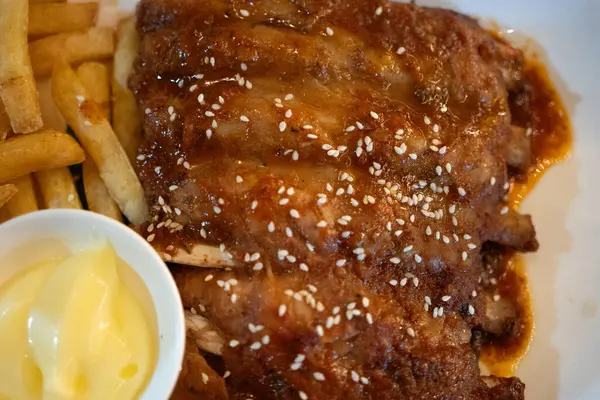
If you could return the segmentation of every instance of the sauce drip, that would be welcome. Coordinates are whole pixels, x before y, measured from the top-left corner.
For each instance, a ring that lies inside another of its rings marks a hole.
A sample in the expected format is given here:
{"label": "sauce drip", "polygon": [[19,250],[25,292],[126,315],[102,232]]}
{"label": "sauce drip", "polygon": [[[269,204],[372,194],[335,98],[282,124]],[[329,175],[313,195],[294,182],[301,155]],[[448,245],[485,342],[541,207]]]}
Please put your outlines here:
{"label": "sauce drip", "polygon": [[[569,157],[572,142],[572,138],[569,119],[564,106],[549,78],[546,68],[538,59],[534,58],[528,61],[524,72],[527,83],[522,91],[511,97],[511,111],[514,125],[530,128],[532,151],[532,165],[525,176],[517,177],[512,184],[509,197],[511,207],[518,210],[523,200],[532,190],[549,167],[560,163]],[[498,280],[497,290],[501,297],[516,299],[514,303],[517,308],[517,334],[507,339],[486,344],[481,348],[481,359],[492,374],[505,377],[514,376],[519,363],[527,351],[533,336],[534,322],[525,264],[517,253],[506,258],[504,270]]]}

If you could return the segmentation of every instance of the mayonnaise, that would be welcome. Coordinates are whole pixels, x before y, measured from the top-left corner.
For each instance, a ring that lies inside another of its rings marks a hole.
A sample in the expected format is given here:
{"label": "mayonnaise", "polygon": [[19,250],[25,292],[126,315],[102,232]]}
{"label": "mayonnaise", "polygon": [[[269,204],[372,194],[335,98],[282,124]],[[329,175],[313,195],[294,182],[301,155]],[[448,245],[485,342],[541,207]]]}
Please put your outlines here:
{"label": "mayonnaise", "polygon": [[101,249],[77,253],[68,257],[52,259],[29,268],[0,287],[0,400],[63,400],[76,399],[127,400],[139,397],[154,370],[156,355],[156,339],[138,301],[119,277],[118,266],[121,262],[110,245]]}

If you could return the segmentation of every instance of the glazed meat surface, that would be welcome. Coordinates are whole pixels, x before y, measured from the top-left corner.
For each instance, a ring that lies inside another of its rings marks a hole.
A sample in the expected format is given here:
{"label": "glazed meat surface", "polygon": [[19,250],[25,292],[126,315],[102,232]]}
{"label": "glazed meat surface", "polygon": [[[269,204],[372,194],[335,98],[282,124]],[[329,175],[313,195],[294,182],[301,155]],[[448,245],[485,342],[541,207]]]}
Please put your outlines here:
{"label": "glazed meat surface", "polygon": [[140,56],[130,82],[143,114],[144,137],[137,166],[155,220],[143,228],[156,248],[167,253],[199,243],[217,246],[234,267],[226,271],[173,267],[186,308],[201,310],[225,340],[222,352],[229,398],[284,399],[379,399],[522,399],[524,386],[518,379],[482,378],[471,342],[472,329],[498,336],[506,334],[514,316],[510,312],[497,316],[494,303],[480,281],[486,272],[482,251],[484,243],[512,251],[532,251],[538,247],[530,218],[509,209],[506,199],[512,174],[528,170],[531,150],[526,129],[511,125],[509,94],[522,86],[523,54],[491,36],[472,19],[450,11],[372,0],[263,0],[254,2],[218,0],[141,0],[137,13],[141,41]]}

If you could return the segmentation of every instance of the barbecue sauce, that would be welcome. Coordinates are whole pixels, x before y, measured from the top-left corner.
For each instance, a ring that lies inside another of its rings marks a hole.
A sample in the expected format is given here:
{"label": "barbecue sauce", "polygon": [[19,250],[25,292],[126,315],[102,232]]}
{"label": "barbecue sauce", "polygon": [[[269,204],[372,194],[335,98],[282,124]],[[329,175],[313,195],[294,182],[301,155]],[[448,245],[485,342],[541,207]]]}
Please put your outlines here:
{"label": "barbecue sauce", "polygon": [[[527,83],[522,90],[510,96],[510,102],[513,124],[527,128],[531,136],[532,164],[526,175],[515,177],[509,196],[511,206],[518,211],[522,201],[535,186],[548,168],[567,159],[570,153],[572,140],[569,118],[562,102],[550,80],[547,71],[542,62],[535,58],[528,60],[524,73],[524,78]],[[528,350],[530,342],[533,337],[534,322],[526,270],[523,260],[518,253],[506,258],[503,271],[498,280],[497,292],[501,297],[514,299],[518,326],[515,330],[517,334],[484,345],[481,350],[481,359],[492,374],[505,377],[514,376],[519,363]]]}

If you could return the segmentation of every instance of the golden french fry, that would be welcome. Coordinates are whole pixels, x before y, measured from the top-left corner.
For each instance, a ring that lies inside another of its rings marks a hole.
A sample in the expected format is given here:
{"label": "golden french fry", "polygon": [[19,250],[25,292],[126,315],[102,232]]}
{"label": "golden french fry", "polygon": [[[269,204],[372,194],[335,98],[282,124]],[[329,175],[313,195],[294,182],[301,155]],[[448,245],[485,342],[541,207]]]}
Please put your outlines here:
{"label": "golden french fry", "polygon": [[17,133],[28,133],[38,130],[43,126],[38,100],[38,96],[33,76],[27,44],[28,6],[27,0],[0,0],[0,96],[10,120],[13,131]]}
{"label": "golden french fry", "polygon": [[122,222],[122,217],[121,212],[115,201],[111,197],[92,159],[88,158],[83,164],[83,181],[86,198],[89,210],[109,217]]}
{"label": "golden french fry", "polygon": [[0,186],[0,207],[4,206],[17,192],[18,190],[15,185],[9,184],[4,185]]}
{"label": "golden french fry", "polygon": [[141,138],[141,118],[134,94],[129,90],[127,82],[132,70],[134,61],[137,56],[139,47],[139,37],[135,28],[135,20],[132,18],[123,23],[119,28],[117,35],[117,43],[114,57],[113,76],[113,127],[114,131],[126,152],[131,163],[134,164]]}
{"label": "golden french fry", "polygon": [[133,93],[128,89],[121,86],[115,81],[113,81],[112,116],[113,128],[116,135],[124,149],[130,162],[134,165],[138,153],[138,149],[142,138],[141,127],[142,123],[136,100]]}
{"label": "golden french fry", "polygon": [[55,66],[52,77],[52,92],[55,102],[69,125],[73,130],[89,156],[93,159],[109,192],[127,218],[134,224],[139,224],[150,218],[142,187],[132,166],[110,125],[95,102],[91,100],[83,85],[69,65],[64,62],[58,62]]}
{"label": "golden french fry", "polygon": [[49,130],[46,130],[27,135],[20,135],[0,142],[0,183],[37,171],[51,169],[81,163],[85,158],[83,150],[75,140],[67,134]]}
{"label": "golden french fry", "polygon": [[109,69],[105,64],[97,62],[86,62],[79,66],[76,71],[78,77],[82,83],[91,99],[95,101],[100,107],[106,119],[109,120],[110,100],[110,92]]}
{"label": "golden french fry", "polygon": [[114,67],[113,71],[114,77],[122,87],[127,88],[128,86],[128,80],[133,68],[133,64],[139,52],[140,39],[136,29],[134,18],[129,18],[120,25],[117,31],[117,42],[114,57]]}
{"label": "golden french fry", "polygon": [[47,3],[45,4],[32,4],[29,8],[29,18],[28,33],[30,36],[54,34],[88,29],[94,25],[98,9],[98,3]]}
{"label": "golden french fry", "polygon": [[36,81],[37,90],[38,89],[41,113],[45,128],[55,130],[59,132],[66,132],[67,126],[66,122],[62,116],[62,115],[56,106],[52,98],[51,89],[51,82],[49,77],[45,79]]}
{"label": "golden french fry", "polygon": [[29,52],[34,75],[37,77],[43,77],[48,76],[52,73],[52,69],[55,62],[60,59],[70,63],[77,63],[87,61],[108,59],[112,56],[114,49],[114,40],[112,30],[105,28],[93,27],[83,32],[64,33],[46,37],[32,42],[29,44]]}
{"label": "golden french fry", "polygon": [[37,172],[35,176],[41,192],[45,208],[66,208],[83,209],[76,189],[74,183],[72,175],[67,167],[61,167],[59,168]]}
{"label": "golden french fry", "polygon": [[7,204],[6,207],[12,217],[16,217],[25,214],[38,210],[36,195],[31,175],[26,175],[9,182],[12,184],[19,190],[10,200]]}
{"label": "golden french fry", "polygon": [[7,115],[2,102],[0,98],[0,141],[6,139],[7,136],[11,131],[10,121],[8,115]]}
{"label": "golden french fry", "polygon": [[67,1],[68,0],[29,0],[29,4],[48,3],[63,3]]}

